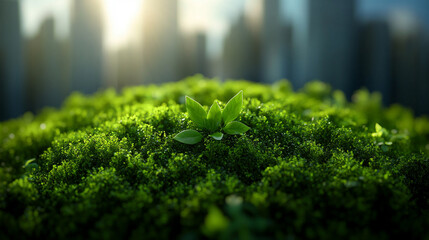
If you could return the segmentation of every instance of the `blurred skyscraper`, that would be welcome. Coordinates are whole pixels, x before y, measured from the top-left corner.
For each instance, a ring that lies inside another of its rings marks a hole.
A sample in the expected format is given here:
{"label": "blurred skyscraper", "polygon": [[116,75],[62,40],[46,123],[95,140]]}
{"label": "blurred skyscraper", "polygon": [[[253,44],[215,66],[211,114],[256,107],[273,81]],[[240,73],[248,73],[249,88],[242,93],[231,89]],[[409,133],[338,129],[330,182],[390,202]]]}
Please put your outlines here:
{"label": "blurred skyscraper", "polygon": [[[394,84],[393,95],[395,101],[409,107],[413,107],[418,114],[429,110],[429,99],[428,93],[429,89],[423,87],[428,87],[429,83],[426,73],[428,67],[427,56],[427,51],[424,46],[427,45],[425,35],[417,18],[408,12],[396,12],[397,15],[390,19],[390,25],[392,29],[392,38],[393,46],[392,50],[393,70],[393,74],[392,79]],[[402,18],[402,22],[397,20]],[[420,104],[422,103],[428,103],[428,104]],[[422,105],[425,107],[421,109]]]}
{"label": "blurred skyscraper", "polygon": [[201,74],[207,77],[208,73],[207,50],[207,39],[205,34],[198,31],[197,33],[185,35],[186,34],[181,34],[180,49],[179,74],[178,79],[182,79],[191,75],[197,74]]}
{"label": "blurred skyscraper", "polygon": [[301,0],[299,1],[289,1],[288,7],[295,14],[288,16],[292,23],[293,30],[292,33],[294,64],[294,73],[292,79],[294,85],[300,88],[307,82],[316,79],[330,83],[334,89],[342,89],[349,96],[355,88],[356,43],[355,0]]}
{"label": "blurred skyscraper", "polygon": [[[114,68],[115,68],[116,73],[110,72],[108,77],[116,77],[116,88],[120,89],[127,86],[134,86],[139,85],[143,83],[143,78],[144,70],[142,66],[143,58],[140,44],[131,44],[124,46],[114,53],[116,61]],[[110,73],[116,75],[114,76],[110,76]],[[111,69],[107,70],[110,71]]]}
{"label": "blurred skyscraper", "polygon": [[47,18],[42,24],[37,35],[27,40],[26,49],[26,70],[27,102],[27,110],[37,111],[46,106],[59,107],[62,102],[66,97],[68,84],[67,79],[64,73],[69,66],[64,63],[68,56],[66,56],[60,44],[55,37],[54,26],[54,18]]}
{"label": "blurred skyscraper", "polygon": [[143,4],[143,63],[142,67],[144,71],[143,83],[159,83],[173,81],[177,81],[178,71],[178,42],[179,38],[178,33],[178,1],[173,0],[145,0]]}
{"label": "blurred skyscraper", "polygon": [[268,0],[262,1],[262,14],[260,34],[261,42],[260,53],[261,51],[261,75],[262,81],[270,83],[277,81],[280,79],[284,78],[291,73],[290,65],[287,61],[291,53],[288,48],[287,36],[288,32],[282,19],[280,9],[280,0]]}
{"label": "blurred skyscraper", "polygon": [[131,28],[137,30],[134,34],[133,38],[126,42],[121,46],[117,47],[117,49],[107,50],[105,56],[105,83],[106,87],[113,87],[117,89],[121,89],[127,86],[134,86],[143,84],[143,74],[144,70],[142,66],[143,64],[143,55],[142,50],[143,46],[142,41],[142,20],[140,16],[134,20]]}
{"label": "blurred skyscraper", "polygon": [[[359,87],[365,86],[374,91],[380,91],[383,95],[383,99],[385,104],[399,103],[412,108],[418,114],[429,113],[429,98],[427,94],[429,90],[429,57],[428,48],[429,44],[427,36],[429,29],[429,1],[415,0],[381,0],[377,1],[365,0],[359,0],[358,16],[358,20],[368,23],[366,27],[366,31],[361,32],[360,57],[361,55],[360,68],[360,73],[363,78],[363,83]],[[372,38],[372,47],[368,45],[369,38]],[[370,22],[372,26],[368,26]]]}
{"label": "blurred skyscraper", "polygon": [[357,13],[361,19],[385,18],[389,16],[391,12],[399,9],[411,12],[417,19],[423,23],[425,29],[429,29],[429,1],[425,0],[369,0],[358,0],[358,6]]}
{"label": "blurred skyscraper", "polygon": [[420,101],[419,101],[417,106],[416,106],[418,115],[419,114],[429,114],[429,33],[427,30],[422,37],[421,45],[421,49],[420,60],[421,61],[420,74],[418,86],[418,92]]}
{"label": "blurred skyscraper", "polygon": [[7,1],[1,0],[0,3],[0,120],[2,120],[18,116],[24,112],[24,91],[25,87],[24,82],[24,75],[22,43],[19,8],[19,1]]}
{"label": "blurred skyscraper", "polygon": [[103,20],[102,0],[74,0],[72,9],[71,34],[71,84],[70,82],[71,91],[79,91],[85,93],[92,93],[96,91],[102,86],[103,78]]}
{"label": "blurred skyscraper", "polygon": [[393,87],[392,74],[392,56],[391,51],[392,47],[391,40],[391,34],[389,26],[386,20],[379,19],[381,20],[372,20],[366,21],[360,26],[359,37],[359,56],[358,83],[357,87],[365,87],[372,91],[377,91],[382,93],[384,104],[389,104],[392,99],[392,91]]}
{"label": "blurred skyscraper", "polygon": [[226,36],[224,42],[223,57],[222,62],[223,76],[224,78],[239,79],[245,79],[255,81],[260,81],[260,50],[260,45],[258,41],[258,37],[251,30],[244,15],[241,15],[236,22],[233,23],[229,32]]}

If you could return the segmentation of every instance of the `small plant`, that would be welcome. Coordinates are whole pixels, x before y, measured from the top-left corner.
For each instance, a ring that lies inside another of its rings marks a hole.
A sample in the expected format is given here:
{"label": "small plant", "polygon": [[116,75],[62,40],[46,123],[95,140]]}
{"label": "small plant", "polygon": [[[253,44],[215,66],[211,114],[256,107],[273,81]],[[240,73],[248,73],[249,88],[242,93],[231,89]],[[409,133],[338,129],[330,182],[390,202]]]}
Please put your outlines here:
{"label": "small plant", "polygon": [[[186,95],[186,108],[190,118],[194,122],[197,127],[208,130],[211,133],[208,135],[216,140],[221,140],[223,137],[223,133],[219,131],[222,130],[227,134],[240,134],[244,133],[250,129],[249,127],[242,123],[234,120],[239,116],[243,103],[243,92],[242,90],[230,99],[222,111],[220,107],[216,101],[214,101],[208,112],[196,101]],[[197,131],[192,129],[188,129],[177,134],[173,139],[186,144],[195,144],[201,141],[203,137],[203,135]]]}

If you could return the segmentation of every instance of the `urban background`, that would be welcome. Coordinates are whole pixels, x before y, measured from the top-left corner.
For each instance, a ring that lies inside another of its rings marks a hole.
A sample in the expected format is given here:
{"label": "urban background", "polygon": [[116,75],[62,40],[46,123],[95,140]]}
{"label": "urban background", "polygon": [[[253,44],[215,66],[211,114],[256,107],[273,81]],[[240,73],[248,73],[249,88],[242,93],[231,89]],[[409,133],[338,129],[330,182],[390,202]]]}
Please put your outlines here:
{"label": "urban background", "polygon": [[160,83],[179,80],[196,73],[222,79],[242,79],[268,83],[287,78],[297,90],[307,82],[317,79],[328,83],[335,89],[341,89],[350,98],[354,91],[363,87],[382,93],[384,105],[399,103],[412,108],[417,115],[429,113],[429,0],[176,0],[0,0],[0,121],[16,117],[28,111],[37,112],[45,106],[58,107],[71,92],[77,91],[88,94],[110,87],[120,89],[125,86]]}

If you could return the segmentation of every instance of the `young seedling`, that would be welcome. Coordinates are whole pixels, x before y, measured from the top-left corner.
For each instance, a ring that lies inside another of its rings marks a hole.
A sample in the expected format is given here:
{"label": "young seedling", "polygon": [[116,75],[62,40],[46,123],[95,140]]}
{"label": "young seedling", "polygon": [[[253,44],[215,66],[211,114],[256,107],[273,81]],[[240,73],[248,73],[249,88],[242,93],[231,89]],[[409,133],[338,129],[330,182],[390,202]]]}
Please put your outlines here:
{"label": "young seedling", "polygon": [[[215,100],[207,113],[200,103],[191,98],[186,95],[186,108],[190,119],[197,127],[208,130],[210,132],[209,136],[216,140],[221,140],[224,134],[220,130],[227,134],[240,134],[244,133],[250,129],[249,127],[242,123],[234,120],[239,116],[243,103],[243,90],[230,99],[223,110],[223,111]],[[196,130],[188,129],[177,134],[173,139],[186,144],[195,144],[201,141],[204,136]]]}

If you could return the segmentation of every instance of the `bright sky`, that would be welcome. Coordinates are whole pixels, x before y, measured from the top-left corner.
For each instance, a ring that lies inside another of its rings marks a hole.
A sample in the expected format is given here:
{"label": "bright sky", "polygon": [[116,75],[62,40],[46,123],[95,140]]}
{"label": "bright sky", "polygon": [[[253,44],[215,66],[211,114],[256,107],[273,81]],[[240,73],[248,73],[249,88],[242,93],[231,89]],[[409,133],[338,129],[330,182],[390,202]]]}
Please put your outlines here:
{"label": "bright sky", "polygon": [[111,48],[115,48],[119,47],[123,44],[129,40],[130,35],[132,28],[133,23],[137,22],[142,6],[142,0],[104,0],[105,4],[105,13],[107,17],[106,22],[107,27],[106,32],[106,45]]}
{"label": "bright sky", "polygon": [[25,36],[31,36],[35,34],[38,30],[39,26],[44,19],[48,17],[53,17],[55,20],[56,29],[56,33],[58,37],[65,37],[68,33],[69,29],[70,11],[68,10],[72,0],[20,0],[22,31]]}
{"label": "bright sky", "polygon": [[235,1],[227,0],[180,0],[179,5],[179,14],[181,17],[180,27],[185,32],[202,31],[206,30],[208,42],[208,47],[209,55],[219,54],[221,52],[222,40],[229,28],[231,22],[240,15],[244,8],[245,0],[233,0]]}
{"label": "bright sky", "polygon": [[[220,50],[222,39],[229,27],[229,23],[238,16],[244,8],[245,0],[179,0],[179,13],[180,19],[179,24],[182,31],[186,32],[205,31],[208,35],[208,47],[209,52],[214,53]],[[48,16],[52,16],[55,20],[57,36],[61,38],[67,37],[69,30],[71,0],[21,0],[22,20],[24,35],[29,36],[34,35],[38,30],[40,23]],[[132,23],[138,18],[143,0],[103,0],[105,3],[106,21],[107,29],[106,27],[105,43],[108,48],[113,49],[117,48],[128,41],[129,36],[132,31]]]}

